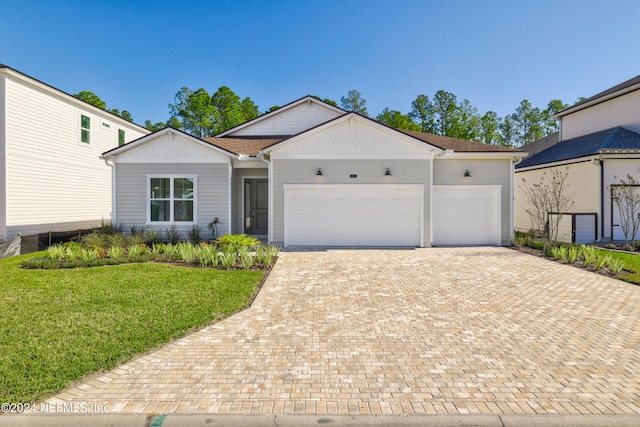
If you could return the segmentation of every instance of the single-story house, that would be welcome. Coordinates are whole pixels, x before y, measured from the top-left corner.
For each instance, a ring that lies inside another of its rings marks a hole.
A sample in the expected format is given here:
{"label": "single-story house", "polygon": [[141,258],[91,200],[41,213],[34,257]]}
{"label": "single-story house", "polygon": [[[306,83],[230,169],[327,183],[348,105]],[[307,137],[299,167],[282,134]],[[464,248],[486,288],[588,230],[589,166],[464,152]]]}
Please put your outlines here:
{"label": "single-story house", "polygon": [[524,191],[525,186],[538,182],[545,173],[549,176],[554,171],[566,172],[567,194],[573,198],[573,205],[569,212],[561,218],[559,241],[585,243],[624,240],[619,213],[612,193],[621,180],[627,180],[628,174],[640,181],[640,75],[606,90],[560,112],[555,116],[560,122],[559,136],[551,135],[541,144],[549,144],[548,148],[526,158],[516,166],[515,211],[516,230],[529,231],[532,226],[527,210],[529,206]]}
{"label": "single-story house", "polygon": [[127,227],[138,225],[160,230],[178,226],[184,234],[194,227],[205,227],[215,218],[219,219],[219,233],[245,233],[262,237],[271,243],[287,246],[428,247],[435,245],[509,245],[514,229],[513,218],[514,165],[523,155],[523,151],[418,132],[393,129],[368,118],[333,106],[308,96],[211,138],[200,139],[171,128],[166,128],[106,152],[102,156],[113,168],[113,222]]}

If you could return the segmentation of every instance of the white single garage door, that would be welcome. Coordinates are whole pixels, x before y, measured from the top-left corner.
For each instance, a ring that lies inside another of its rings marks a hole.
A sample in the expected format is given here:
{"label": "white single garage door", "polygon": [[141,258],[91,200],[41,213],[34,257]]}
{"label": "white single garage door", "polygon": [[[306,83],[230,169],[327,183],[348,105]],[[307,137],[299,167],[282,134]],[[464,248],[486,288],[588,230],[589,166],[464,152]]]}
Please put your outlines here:
{"label": "white single garage door", "polygon": [[413,247],[422,246],[423,225],[423,203],[424,185],[353,185],[284,185],[284,245],[315,246],[406,246]]}
{"label": "white single garage door", "polygon": [[497,185],[478,186],[458,185],[435,185],[433,199],[433,245],[501,245],[501,186]]}

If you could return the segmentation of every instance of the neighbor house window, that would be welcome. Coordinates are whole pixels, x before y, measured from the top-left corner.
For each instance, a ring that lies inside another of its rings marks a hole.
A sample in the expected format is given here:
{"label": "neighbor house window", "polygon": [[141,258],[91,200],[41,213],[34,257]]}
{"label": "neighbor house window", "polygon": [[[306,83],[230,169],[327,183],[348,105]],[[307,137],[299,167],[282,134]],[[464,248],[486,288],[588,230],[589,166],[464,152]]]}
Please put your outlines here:
{"label": "neighbor house window", "polygon": [[152,223],[164,222],[169,223],[179,222],[196,223],[195,211],[196,193],[196,176],[148,176],[148,220]]}
{"label": "neighbor house window", "polygon": [[119,129],[118,132],[118,145],[120,146],[125,144],[125,132],[123,129]]}
{"label": "neighbor house window", "polygon": [[89,144],[90,142],[90,117],[83,115],[81,115],[81,142]]}

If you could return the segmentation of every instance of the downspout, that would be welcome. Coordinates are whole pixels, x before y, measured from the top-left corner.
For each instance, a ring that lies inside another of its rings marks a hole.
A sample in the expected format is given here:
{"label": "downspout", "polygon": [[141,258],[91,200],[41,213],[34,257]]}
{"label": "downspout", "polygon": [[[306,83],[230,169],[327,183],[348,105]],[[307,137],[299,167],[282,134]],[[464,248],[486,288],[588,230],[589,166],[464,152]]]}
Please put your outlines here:
{"label": "downspout", "polygon": [[231,207],[232,201],[232,181],[233,167],[231,159],[229,159],[228,168],[229,173],[228,174],[228,187],[227,185],[228,191],[228,221],[227,219],[228,225],[228,234],[231,235],[232,233],[232,205]]}
{"label": "downspout", "polygon": [[273,240],[273,176],[272,165],[270,161],[266,159],[264,153],[261,151],[257,156],[261,161],[265,162],[268,166],[268,186],[269,190],[268,199],[268,244],[271,244]]}
{"label": "downspout", "polygon": [[[429,171],[429,207],[429,247],[433,247],[433,211],[434,185],[433,180],[434,172],[433,174],[435,152],[431,150],[429,160],[430,164]],[[422,246],[424,246],[424,234],[422,240]]]}
{"label": "downspout", "polygon": [[110,162],[110,158],[103,158],[106,165],[111,168],[112,178],[112,186],[111,190],[112,196],[111,227],[115,227],[116,223],[116,165],[114,161]]}
{"label": "downspout", "polygon": [[[600,235],[601,239],[604,238],[604,198],[605,194],[604,181],[604,162],[601,158],[599,161],[600,167],[600,223],[601,221],[600,228]],[[613,232],[611,236],[613,240]]]}

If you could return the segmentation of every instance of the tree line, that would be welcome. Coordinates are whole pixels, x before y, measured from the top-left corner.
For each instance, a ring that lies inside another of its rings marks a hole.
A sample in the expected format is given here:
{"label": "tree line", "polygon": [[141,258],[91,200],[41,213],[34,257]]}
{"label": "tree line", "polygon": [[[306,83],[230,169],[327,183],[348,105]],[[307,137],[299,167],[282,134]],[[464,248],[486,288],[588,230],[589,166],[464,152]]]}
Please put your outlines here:
{"label": "tree line", "polygon": [[[570,106],[558,99],[553,99],[543,108],[535,107],[526,99],[522,100],[513,113],[500,118],[494,110],[482,114],[466,99],[459,101],[455,94],[439,89],[431,98],[421,93],[411,103],[409,111],[405,113],[387,108],[373,118],[377,121],[393,128],[412,130],[508,147],[519,147],[558,130],[558,124],[553,115]],[[174,102],[168,105],[169,116],[166,122],[145,121],[144,126],[152,131],[170,126],[198,137],[207,137],[215,135],[261,115],[259,108],[249,96],[242,99],[227,86],[221,86],[211,96],[205,88],[194,90],[184,86],[174,95]],[[366,101],[358,90],[350,90],[346,96],[340,98],[340,105],[343,109],[367,116]],[[105,102],[92,92],[82,91],[74,96],[100,108],[113,113],[129,121],[133,119],[127,110],[107,109]],[[331,105],[338,106],[337,101],[313,96]],[[268,108],[263,114],[278,109],[278,105]]]}

